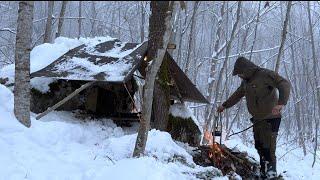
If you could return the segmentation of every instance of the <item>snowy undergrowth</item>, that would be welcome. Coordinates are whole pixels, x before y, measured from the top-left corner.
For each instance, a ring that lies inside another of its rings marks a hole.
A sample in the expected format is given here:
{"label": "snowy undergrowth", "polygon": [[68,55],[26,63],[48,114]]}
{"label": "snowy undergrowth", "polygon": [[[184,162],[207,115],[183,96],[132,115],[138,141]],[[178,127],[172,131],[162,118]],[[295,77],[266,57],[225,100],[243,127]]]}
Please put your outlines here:
{"label": "snowy undergrowth", "polygon": [[136,138],[136,129],[124,128],[117,127],[111,120],[103,119],[98,121],[77,119],[72,113],[66,112],[53,112],[38,121],[34,119],[35,114],[32,114],[32,124],[31,128],[26,128],[19,123],[16,119],[13,112],[13,95],[11,91],[4,86],[0,85],[0,163],[0,180],[19,180],[23,179],[36,180],[69,180],[124,179],[150,179],[155,180],[176,179],[196,179],[200,175],[209,174],[205,172],[220,174],[218,170],[212,167],[205,168],[195,165],[190,155],[173,141],[168,133],[155,130],[150,130],[146,150],[146,156],[139,158],[131,158]]}

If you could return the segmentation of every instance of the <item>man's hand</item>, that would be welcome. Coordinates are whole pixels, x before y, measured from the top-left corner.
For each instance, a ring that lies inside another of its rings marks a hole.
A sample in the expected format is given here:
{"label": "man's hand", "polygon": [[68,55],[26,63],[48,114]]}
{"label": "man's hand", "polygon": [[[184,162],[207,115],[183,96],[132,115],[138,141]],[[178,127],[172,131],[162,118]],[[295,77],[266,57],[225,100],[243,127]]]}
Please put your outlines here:
{"label": "man's hand", "polygon": [[224,111],[225,110],[225,106],[224,108],[222,105],[217,108],[217,112],[220,113]]}
{"label": "man's hand", "polygon": [[280,115],[281,109],[282,109],[284,105],[276,105],[272,110],[272,114],[275,115]]}

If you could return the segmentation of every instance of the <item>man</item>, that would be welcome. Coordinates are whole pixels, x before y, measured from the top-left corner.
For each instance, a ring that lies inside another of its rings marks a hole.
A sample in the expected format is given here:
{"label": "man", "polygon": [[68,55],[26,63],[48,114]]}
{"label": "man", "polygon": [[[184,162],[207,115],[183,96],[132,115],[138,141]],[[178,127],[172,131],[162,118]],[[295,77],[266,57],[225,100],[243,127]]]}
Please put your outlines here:
{"label": "man", "polygon": [[[275,72],[264,68],[261,68],[243,57],[239,57],[234,65],[233,76],[238,75],[242,80],[240,87],[216,110],[221,113],[224,109],[229,108],[236,104],[244,95],[246,98],[246,102],[249,113],[253,116],[250,120],[254,123],[253,127],[255,146],[260,156],[260,166],[261,164],[260,174],[262,178],[272,178],[277,176],[276,171],[276,158],[275,154],[276,148],[276,140],[281,119],[281,110],[288,100],[290,92],[290,83]],[[279,92],[279,96],[277,96],[276,88]]]}

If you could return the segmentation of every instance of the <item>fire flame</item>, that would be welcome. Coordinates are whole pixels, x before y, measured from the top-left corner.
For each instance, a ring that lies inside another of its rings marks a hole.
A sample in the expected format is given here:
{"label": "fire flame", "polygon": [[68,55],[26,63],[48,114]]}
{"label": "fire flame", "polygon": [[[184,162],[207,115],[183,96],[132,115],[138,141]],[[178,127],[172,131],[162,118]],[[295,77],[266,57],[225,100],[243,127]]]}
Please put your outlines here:
{"label": "fire flame", "polygon": [[211,149],[208,154],[209,158],[213,161],[215,166],[218,167],[222,167],[222,165],[224,157],[225,157],[223,152],[219,146],[219,144],[215,142],[211,146],[210,144],[210,149]]}
{"label": "fire flame", "polygon": [[221,150],[217,143],[215,143],[212,145],[212,149],[216,152],[221,153]]}
{"label": "fire flame", "polygon": [[219,167],[222,163],[223,157],[225,157],[223,152],[218,143],[214,142],[214,138],[211,132],[207,130],[205,130],[204,133],[204,139],[207,140],[207,145],[209,145],[210,149],[210,151],[208,153],[208,157],[213,161],[215,165]]}
{"label": "fire flame", "polygon": [[211,152],[210,151],[208,155],[209,157],[210,158],[212,159],[213,157],[213,153]]}
{"label": "fire flame", "polygon": [[205,130],[204,134],[204,138],[208,141],[208,145],[212,145],[213,143],[213,138],[212,133],[207,130]]}

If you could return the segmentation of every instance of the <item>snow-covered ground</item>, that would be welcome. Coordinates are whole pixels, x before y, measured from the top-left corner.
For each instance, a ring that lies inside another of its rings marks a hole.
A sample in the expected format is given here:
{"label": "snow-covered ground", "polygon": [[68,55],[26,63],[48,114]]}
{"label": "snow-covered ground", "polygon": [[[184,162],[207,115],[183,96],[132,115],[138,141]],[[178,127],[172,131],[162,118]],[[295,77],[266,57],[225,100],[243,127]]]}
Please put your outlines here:
{"label": "snow-covered ground", "polygon": [[[0,161],[0,180],[18,180],[22,179],[39,180],[67,180],[126,179],[157,179],[161,180],[168,179],[195,179],[206,172],[212,172],[219,173],[214,167],[202,167],[195,165],[190,155],[186,150],[179,146],[173,141],[168,133],[155,130],[150,130],[146,150],[146,156],[139,158],[132,158],[132,154],[136,138],[136,133],[137,125],[130,128],[121,128],[116,126],[111,120],[105,119],[93,120],[76,118],[71,112],[53,112],[39,121],[34,119],[35,114],[32,114],[32,124],[31,128],[26,128],[19,123],[14,116],[13,109],[13,95],[11,91],[4,86],[0,85]],[[310,153],[304,157],[301,148],[291,151],[284,146],[277,147],[278,167],[279,172],[288,171],[282,175],[287,179],[293,180],[310,179],[318,180],[320,177],[320,166],[318,162],[313,169],[311,166],[313,157]],[[235,147],[242,151],[247,151],[249,155],[258,159],[258,155],[253,147],[248,147],[241,143],[240,139],[234,138],[223,143],[230,147]],[[218,179],[228,179],[225,177],[215,178]]]}
{"label": "snow-covered ground", "polygon": [[212,167],[205,168],[195,165],[190,155],[173,141],[168,133],[155,130],[149,131],[148,142],[146,148],[146,156],[139,158],[132,158],[132,153],[134,148],[136,137],[136,125],[132,128],[121,128],[116,126],[111,120],[103,119],[97,121],[86,119],[77,119],[71,112],[54,112],[43,118],[39,121],[35,120],[35,114],[32,115],[32,124],[31,128],[26,128],[19,123],[15,117],[13,111],[13,95],[11,91],[2,85],[0,85],[0,155],[0,180],[19,180],[23,179],[38,180],[80,180],[111,179],[123,180],[130,179],[157,179],[161,180],[166,179],[196,179],[196,177],[207,172],[214,172],[219,174],[219,171]]}
{"label": "snow-covered ground", "polygon": [[[31,128],[24,127],[16,119],[13,112],[13,94],[6,86],[0,85],[0,180],[19,180],[23,179],[36,180],[79,180],[112,179],[123,180],[130,179],[163,180],[172,179],[176,180],[191,179],[202,177],[210,172],[214,174],[219,174],[218,170],[212,167],[205,168],[195,165],[190,154],[178,143],[174,142],[168,133],[154,130],[150,130],[146,150],[146,156],[139,158],[132,158],[132,153],[135,145],[137,125],[131,128],[119,128],[110,120],[105,119],[93,120],[76,118],[71,112],[53,112],[39,121],[35,120],[35,113],[31,117],[32,124]],[[320,179],[320,158],[318,158],[314,168],[311,167],[313,159],[312,152],[304,157],[301,148],[292,150],[285,145],[279,145],[277,149],[278,165],[278,172],[287,171],[283,174],[286,179],[300,180],[301,179],[316,180]],[[46,66],[69,50],[84,43],[93,43],[100,38],[88,39],[70,39],[61,37],[56,39],[54,44],[43,44],[34,48],[31,53],[31,73]],[[249,147],[244,145],[241,140],[235,137],[223,143],[230,147],[235,147],[242,151],[247,151],[249,155],[258,159],[258,154],[252,145]],[[48,91],[48,84],[54,80],[41,78],[31,80],[32,86],[44,92]],[[14,77],[14,65],[10,65],[0,69],[0,77],[9,78],[8,84],[13,83]],[[215,179],[227,179],[225,176]]]}
{"label": "snow-covered ground", "polygon": [[[306,157],[303,154],[302,148],[292,147],[288,147],[288,145],[280,145],[285,143],[279,142],[276,150],[277,162],[277,171],[282,174],[285,179],[292,180],[320,180],[320,159],[319,155],[318,155],[316,164],[312,169],[313,157],[313,153],[308,153]],[[259,156],[253,145],[247,146],[243,144],[240,138],[235,137],[230,140],[223,142],[230,148],[236,148],[240,151],[249,153],[247,154],[259,161]],[[319,154],[320,154],[319,150],[317,154]]]}

